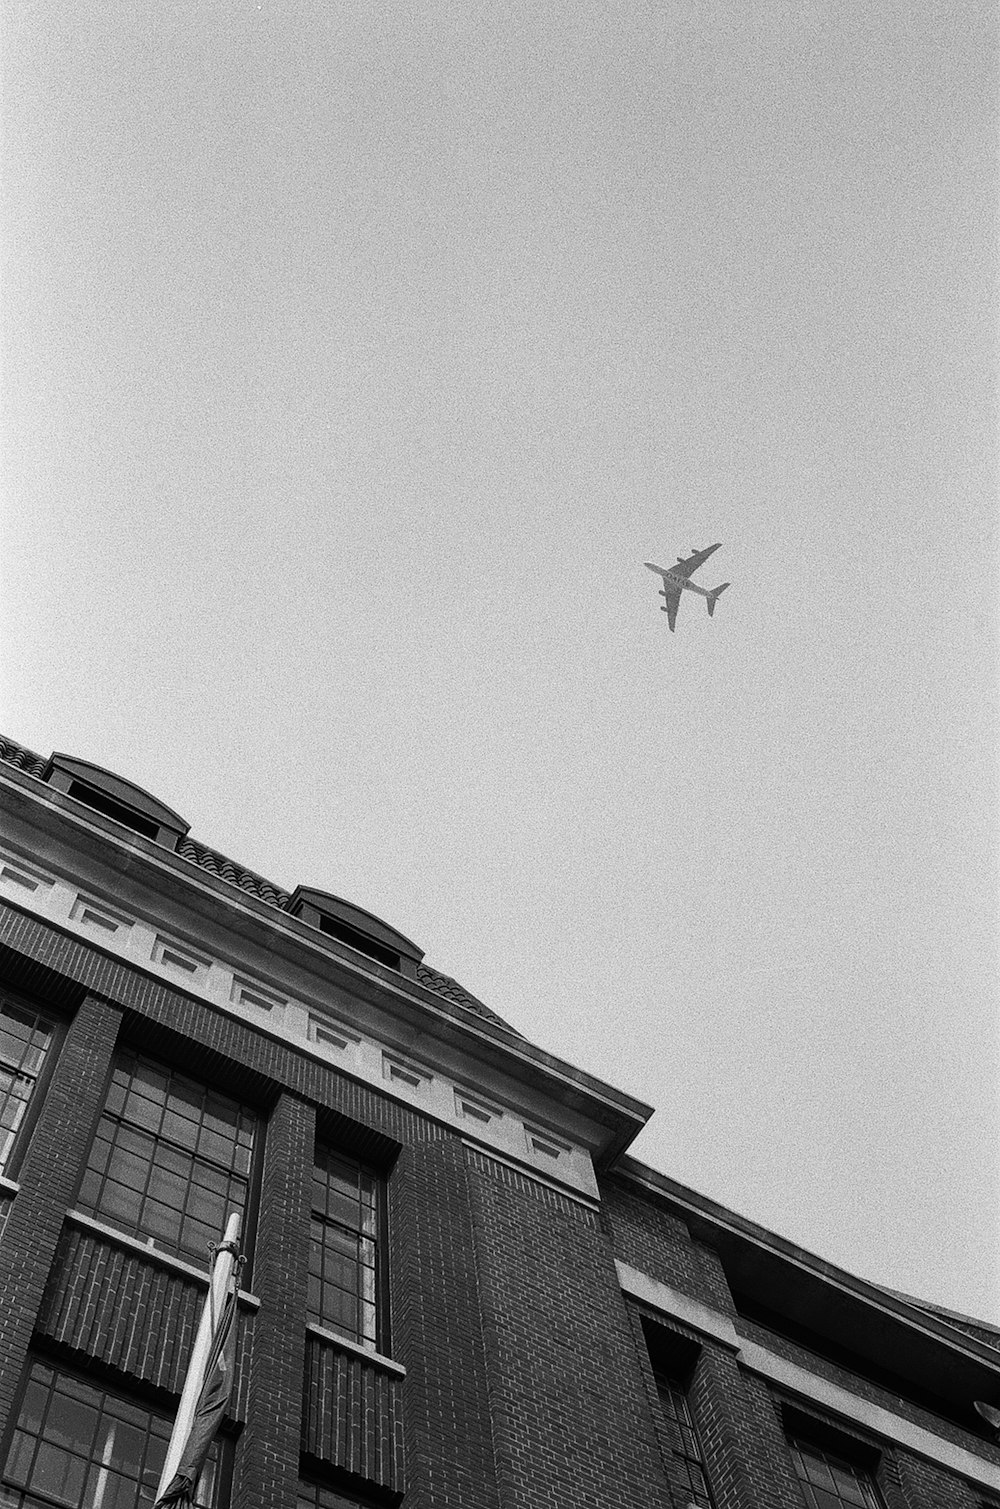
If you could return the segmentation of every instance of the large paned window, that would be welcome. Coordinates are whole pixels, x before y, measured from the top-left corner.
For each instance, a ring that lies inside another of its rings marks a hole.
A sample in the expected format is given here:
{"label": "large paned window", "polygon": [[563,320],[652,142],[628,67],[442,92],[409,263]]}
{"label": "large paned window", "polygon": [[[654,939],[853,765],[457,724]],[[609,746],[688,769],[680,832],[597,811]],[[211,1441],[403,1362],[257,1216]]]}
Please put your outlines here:
{"label": "large paned window", "polygon": [[79,1208],[132,1234],[153,1239],[158,1247],[206,1267],[209,1244],[220,1240],[230,1212],[247,1213],[256,1118],[250,1110],[217,1091],[129,1050],[117,1056],[107,1103],[97,1131],[79,1197]]}
{"label": "large paned window", "polygon": [[381,1180],[361,1164],[329,1149],[317,1148],[313,1181],[308,1313],[310,1321],[338,1332],[374,1351],[382,1342],[379,1332],[379,1264],[378,1235],[381,1201]]}
{"label": "large paned window", "polygon": [[884,1509],[883,1501],[876,1488],[871,1473],[864,1468],[817,1445],[793,1436],[788,1439],[793,1461],[808,1509],[855,1509]]}
{"label": "large paned window", "polygon": [[29,1006],[19,1004],[6,997],[0,997],[0,1174],[10,1161],[17,1134],[23,1123],[52,1041],[54,1024]]}
{"label": "large paned window", "polygon": [[687,1391],[676,1379],[657,1371],[655,1377],[667,1442],[671,1455],[669,1466],[672,1485],[678,1489],[685,1500],[685,1509],[715,1509],[707,1481],[699,1439],[690,1408]]}
{"label": "large paned window", "polygon": [[[3,1473],[0,1502],[3,1509],[148,1509],[153,1505],[173,1422],[82,1379],[36,1360],[32,1368]],[[218,1509],[220,1498],[217,1442],[199,1486],[195,1509]]]}

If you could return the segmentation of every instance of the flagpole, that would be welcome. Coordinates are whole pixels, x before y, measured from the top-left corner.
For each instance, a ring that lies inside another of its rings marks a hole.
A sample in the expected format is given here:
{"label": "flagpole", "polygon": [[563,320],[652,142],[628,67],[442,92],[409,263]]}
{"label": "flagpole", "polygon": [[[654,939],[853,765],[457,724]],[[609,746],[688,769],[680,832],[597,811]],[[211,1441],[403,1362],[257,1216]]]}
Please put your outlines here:
{"label": "flagpole", "polygon": [[234,1213],[229,1216],[223,1242],[216,1254],[209,1286],[193,1348],[157,1492],[157,1500],[162,1496],[175,1475],[191,1426],[204,1378],[207,1360],[212,1344],[214,1323],[221,1314],[231,1280],[236,1260],[235,1250],[240,1228],[240,1214]]}

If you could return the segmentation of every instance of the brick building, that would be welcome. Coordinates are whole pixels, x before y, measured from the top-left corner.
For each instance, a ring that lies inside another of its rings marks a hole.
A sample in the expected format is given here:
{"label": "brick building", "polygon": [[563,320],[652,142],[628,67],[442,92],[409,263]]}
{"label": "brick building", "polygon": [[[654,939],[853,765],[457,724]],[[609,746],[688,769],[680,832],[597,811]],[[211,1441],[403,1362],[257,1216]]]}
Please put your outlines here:
{"label": "brick building", "polygon": [[241,1280],[237,1384],[200,1499],[212,1509],[317,1509],[404,1504],[407,1509],[967,1509],[1000,1505],[1000,1447],[973,1403],[1000,1404],[1000,1343],[996,1329],[935,1310],[852,1277],[639,1163],[626,1152],[650,1109],[528,1043],[389,924],[322,890],[284,891],[191,838],[180,816],[125,779],[61,754],[47,759],[0,739],[0,1505],[116,1509],[151,1503],[207,1281],[208,1248],[231,1209],[243,1212],[247,1261]]}

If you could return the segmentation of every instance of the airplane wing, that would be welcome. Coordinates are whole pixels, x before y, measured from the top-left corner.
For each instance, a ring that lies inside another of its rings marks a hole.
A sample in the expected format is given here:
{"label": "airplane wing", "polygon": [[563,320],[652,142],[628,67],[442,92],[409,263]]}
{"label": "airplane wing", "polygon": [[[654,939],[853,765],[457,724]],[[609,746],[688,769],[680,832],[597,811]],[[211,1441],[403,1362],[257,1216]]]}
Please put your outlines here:
{"label": "airplane wing", "polygon": [[668,624],[671,631],[674,629],[682,588],[671,581],[667,573],[667,568],[660,567],[650,562],[645,562],[646,567],[662,577],[662,590],[660,595],[664,598],[665,606],[663,610],[668,613]]}
{"label": "airplane wing", "polygon": [[665,600],[665,610],[668,616],[668,624],[670,631],[674,631],[677,612],[681,596],[681,587],[672,587],[665,579],[662,594]]}
{"label": "airplane wing", "polygon": [[721,548],[721,541],[700,551],[696,551],[686,559],[681,559],[670,569],[675,574],[688,577],[706,561],[717,549]]}

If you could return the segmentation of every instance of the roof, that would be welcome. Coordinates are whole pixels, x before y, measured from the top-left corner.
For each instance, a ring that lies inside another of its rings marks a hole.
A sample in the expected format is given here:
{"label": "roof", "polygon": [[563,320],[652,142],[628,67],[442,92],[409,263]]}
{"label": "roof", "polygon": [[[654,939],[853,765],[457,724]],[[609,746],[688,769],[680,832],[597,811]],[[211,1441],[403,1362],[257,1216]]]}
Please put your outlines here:
{"label": "roof", "polygon": [[[178,839],[174,852],[181,858],[273,908],[289,913],[294,895],[244,866],[185,834]],[[495,1026],[518,1038],[522,1036],[501,1017],[449,976],[419,962],[416,966],[416,982],[470,1014]],[[0,761],[43,781],[52,762],[0,734]]]}

